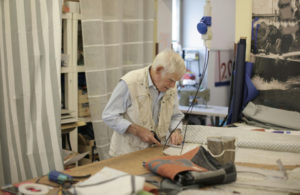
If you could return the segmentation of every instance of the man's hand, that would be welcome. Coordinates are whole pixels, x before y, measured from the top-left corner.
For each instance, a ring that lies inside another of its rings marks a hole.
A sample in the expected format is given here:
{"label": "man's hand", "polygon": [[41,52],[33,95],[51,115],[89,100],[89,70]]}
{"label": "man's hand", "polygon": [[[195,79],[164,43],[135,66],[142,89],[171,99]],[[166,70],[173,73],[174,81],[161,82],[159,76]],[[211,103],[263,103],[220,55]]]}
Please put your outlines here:
{"label": "man's hand", "polygon": [[175,132],[173,132],[170,138],[170,144],[177,145],[178,145],[182,144],[183,138],[179,129],[176,129]]}
{"label": "man's hand", "polygon": [[158,140],[157,141],[154,137],[154,134],[152,132],[145,128],[135,124],[132,124],[128,127],[127,132],[139,137],[141,140],[150,144],[151,144],[155,143],[153,144],[161,145]]}

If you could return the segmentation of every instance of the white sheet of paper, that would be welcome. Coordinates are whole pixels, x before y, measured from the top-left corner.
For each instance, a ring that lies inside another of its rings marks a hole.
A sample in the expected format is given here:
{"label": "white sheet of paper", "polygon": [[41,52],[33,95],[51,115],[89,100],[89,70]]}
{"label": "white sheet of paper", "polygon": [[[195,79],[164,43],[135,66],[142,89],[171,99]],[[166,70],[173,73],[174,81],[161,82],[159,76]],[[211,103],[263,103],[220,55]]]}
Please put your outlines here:
{"label": "white sheet of paper", "polygon": [[[138,176],[134,176],[134,185],[133,185],[132,184],[132,180],[131,175],[125,172],[120,171],[112,168],[106,167],[103,168],[103,169],[88,179],[84,181],[79,183],[75,186],[77,195],[100,195],[98,194],[112,195],[116,194],[123,195],[132,194],[132,192],[134,191],[137,192],[143,189],[145,178],[143,177]],[[93,186],[85,187],[79,187],[81,186],[85,186],[88,185],[92,185]],[[74,189],[71,189],[71,192],[74,193]],[[134,186],[135,189],[133,190],[133,187]]]}

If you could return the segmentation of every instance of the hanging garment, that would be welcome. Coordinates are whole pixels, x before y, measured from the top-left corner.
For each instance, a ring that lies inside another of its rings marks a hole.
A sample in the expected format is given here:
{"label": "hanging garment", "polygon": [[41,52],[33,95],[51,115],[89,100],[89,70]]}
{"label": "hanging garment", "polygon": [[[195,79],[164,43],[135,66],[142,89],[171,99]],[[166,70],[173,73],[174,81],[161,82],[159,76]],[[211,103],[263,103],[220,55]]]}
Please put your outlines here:
{"label": "hanging garment", "polygon": [[234,163],[228,163],[223,165],[218,162],[212,155],[201,146],[194,149],[189,152],[179,156],[168,156],[155,159],[149,161],[144,164],[144,168],[145,167],[152,172],[160,175],[165,178],[168,178],[177,184],[183,185],[183,186],[196,184],[202,186],[216,184],[222,184],[232,182],[236,180],[236,171]]}

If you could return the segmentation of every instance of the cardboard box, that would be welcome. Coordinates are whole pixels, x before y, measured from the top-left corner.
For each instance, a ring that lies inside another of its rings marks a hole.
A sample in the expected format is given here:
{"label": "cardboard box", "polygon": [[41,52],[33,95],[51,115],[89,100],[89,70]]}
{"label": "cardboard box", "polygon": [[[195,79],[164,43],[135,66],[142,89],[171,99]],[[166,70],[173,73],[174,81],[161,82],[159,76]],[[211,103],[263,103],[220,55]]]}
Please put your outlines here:
{"label": "cardboard box", "polygon": [[79,162],[80,166],[81,165],[92,163],[93,155],[93,150],[95,143],[95,141],[93,140],[87,140],[83,135],[79,134],[78,135],[78,149],[79,153],[88,153],[88,158],[81,159]]}
{"label": "cardboard box", "polygon": [[89,117],[90,115],[89,104],[87,91],[85,90],[79,89],[78,92],[78,117]]}
{"label": "cardboard box", "polygon": [[81,103],[88,103],[88,95],[87,90],[79,89],[78,92],[78,102]]}
{"label": "cardboard box", "polygon": [[88,102],[86,103],[78,103],[78,117],[89,117],[90,115],[89,104]]}

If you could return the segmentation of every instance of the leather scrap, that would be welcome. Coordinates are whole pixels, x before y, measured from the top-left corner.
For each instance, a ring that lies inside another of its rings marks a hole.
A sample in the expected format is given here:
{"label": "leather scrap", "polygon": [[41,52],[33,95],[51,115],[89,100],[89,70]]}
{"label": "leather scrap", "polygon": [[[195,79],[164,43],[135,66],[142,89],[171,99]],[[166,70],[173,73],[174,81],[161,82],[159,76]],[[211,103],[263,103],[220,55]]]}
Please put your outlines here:
{"label": "leather scrap", "polygon": [[161,176],[169,179],[178,184],[184,185],[195,185],[193,184],[206,185],[228,183],[236,180],[236,169],[234,163],[221,164],[212,156],[207,152],[205,148],[201,146],[194,149],[182,155],[178,156],[167,156],[154,159],[147,161],[143,166],[152,172]]}

